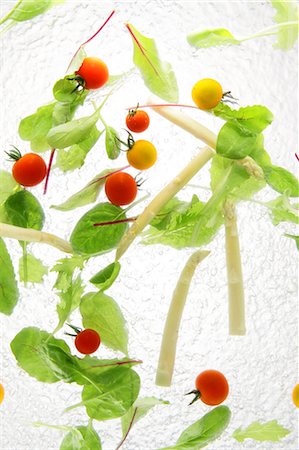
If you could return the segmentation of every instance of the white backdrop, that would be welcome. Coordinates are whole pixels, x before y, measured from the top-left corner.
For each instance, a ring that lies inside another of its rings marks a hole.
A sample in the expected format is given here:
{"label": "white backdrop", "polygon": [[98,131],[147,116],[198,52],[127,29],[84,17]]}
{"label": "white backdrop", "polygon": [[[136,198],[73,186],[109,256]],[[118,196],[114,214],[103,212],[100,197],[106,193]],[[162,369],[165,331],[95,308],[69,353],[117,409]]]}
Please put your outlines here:
{"label": "white backdrop", "polygon": [[[232,410],[231,424],[222,437],[207,447],[212,450],[295,450],[299,447],[296,432],[296,410],[291,400],[291,392],[297,381],[297,256],[294,242],[282,236],[289,226],[273,227],[265,209],[257,204],[243,203],[238,206],[240,237],[246,293],[247,333],[245,337],[228,337],[226,273],[223,230],[208,248],[213,252],[196,273],[189,294],[179,341],[176,367],[172,388],[155,387],[155,371],[166,313],[178,276],[191,251],[177,251],[168,247],[133,245],[123,259],[120,276],[108,293],[119,303],[128,323],[130,356],[142,359],[145,363],[137,368],[142,380],[141,395],[153,395],[170,401],[172,406],[159,406],[135,426],[123,448],[129,450],[154,450],[174,443],[182,430],[206,413],[210,409],[199,401],[190,408],[182,394],[193,388],[194,377],[203,370],[214,367],[227,375],[231,391],[226,403]],[[0,168],[11,169],[3,151],[13,144],[28,152],[28,143],[21,141],[17,133],[19,120],[51,100],[51,89],[55,81],[62,77],[71,57],[80,44],[96,30],[114,8],[118,11],[107,27],[86,49],[89,55],[95,55],[107,62],[111,74],[117,74],[132,68],[132,42],[123,24],[128,21],[144,34],[155,38],[161,55],[172,64],[178,79],[181,103],[191,103],[190,90],[196,80],[207,77],[219,79],[225,90],[231,90],[241,105],[264,104],[275,114],[275,120],[265,133],[265,145],[274,163],[295,172],[299,166],[294,154],[297,150],[297,48],[287,52],[272,49],[273,37],[246,42],[241,46],[194,51],[186,41],[186,35],[197,28],[226,27],[238,36],[250,34],[272,24],[273,10],[268,2],[219,2],[150,0],[146,1],[70,1],[29,22],[17,25],[1,37]],[[31,426],[32,420],[52,424],[78,425],[88,423],[84,408],[62,414],[64,408],[80,401],[80,388],[76,385],[40,383],[18,368],[9,346],[12,339],[24,326],[36,326],[51,332],[56,324],[55,307],[58,299],[51,290],[56,276],[52,273],[46,278],[43,286],[20,287],[21,299],[11,317],[1,317],[1,379],[6,391],[5,401],[0,408],[0,448],[7,450],[58,450],[63,434],[59,431]],[[61,202],[105,168],[126,164],[124,154],[114,163],[106,159],[103,137],[88,156],[86,165],[79,171],[64,174],[56,169],[52,172],[47,196],[42,196],[42,186],[32,189],[46,211],[45,229],[67,239],[78,219],[89,207],[67,213],[50,210],[50,205]],[[152,112],[150,129],[143,135],[154,142],[159,152],[158,162],[147,174],[146,189],[155,195],[196,153],[202,143]],[[124,127],[125,107],[146,101],[148,92],[138,74],[133,74],[120,90],[108,101],[103,113],[107,122],[117,129]],[[280,443],[260,443],[248,440],[241,444],[230,438],[236,427],[275,419],[293,432]],[[105,450],[114,450],[121,437],[120,420],[95,423]],[[50,266],[64,254],[49,247],[33,244],[32,252]],[[83,274],[86,280],[114,259],[111,253],[93,260]],[[196,110],[193,116],[217,133],[223,122]],[[206,199],[206,191],[189,187],[183,191],[181,198],[190,199],[193,192]],[[208,186],[208,166],[193,180],[194,184]],[[16,265],[21,249],[17,242],[6,240]],[[1,1],[1,17],[13,6],[14,2]],[[275,197],[274,191],[266,190],[258,198],[264,201]],[[79,115],[86,115],[93,109],[90,105],[79,111]],[[103,357],[113,354],[102,348]]]}

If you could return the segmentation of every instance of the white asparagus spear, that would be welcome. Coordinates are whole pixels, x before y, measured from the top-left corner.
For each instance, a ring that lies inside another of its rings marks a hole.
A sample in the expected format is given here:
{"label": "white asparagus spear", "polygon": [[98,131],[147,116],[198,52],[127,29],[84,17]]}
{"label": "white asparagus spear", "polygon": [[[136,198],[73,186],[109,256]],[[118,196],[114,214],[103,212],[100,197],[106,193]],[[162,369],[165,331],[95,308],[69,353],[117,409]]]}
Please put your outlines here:
{"label": "white asparagus spear", "polygon": [[234,202],[227,200],[224,206],[225,232],[226,258],[229,304],[229,331],[230,335],[245,335],[246,331],[245,320],[244,290],[243,283],[242,269],[240,249],[235,206]]}
{"label": "white asparagus spear", "polygon": [[182,315],[192,278],[196,268],[200,262],[210,254],[210,251],[198,250],[190,256],[181,274],[173,294],[172,300],[170,306],[165,324],[160,351],[159,361],[156,374],[156,384],[160,386],[170,386],[174,368],[178,336]]}
{"label": "white asparagus spear", "polygon": [[211,159],[214,154],[214,151],[208,147],[204,147],[198,155],[193,159],[189,163],[168,185],[163,188],[158,195],[154,197],[154,198],[139,216],[127,232],[123,237],[118,246],[116,253],[116,261],[120,258],[131,244],[135,238],[150,222],[159,212],[164,205],[189,182],[198,171]]}
{"label": "white asparagus spear", "polygon": [[0,237],[13,238],[22,241],[31,242],[35,242],[44,243],[52,246],[64,252],[69,253],[73,253],[70,243],[52,234],[32,229],[19,227],[7,224],[0,223]]}

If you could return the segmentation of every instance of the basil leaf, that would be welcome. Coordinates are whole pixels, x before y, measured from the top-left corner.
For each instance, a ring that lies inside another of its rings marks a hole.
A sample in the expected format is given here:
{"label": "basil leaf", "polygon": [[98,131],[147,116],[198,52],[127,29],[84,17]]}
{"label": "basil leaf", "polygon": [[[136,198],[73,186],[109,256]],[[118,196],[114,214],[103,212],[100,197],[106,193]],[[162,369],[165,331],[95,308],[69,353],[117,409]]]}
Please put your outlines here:
{"label": "basil leaf", "polygon": [[94,226],[95,223],[108,222],[112,222],[119,219],[125,219],[125,214],[121,208],[110,203],[100,203],[83,216],[76,225],[71,235],[70,240],[73,250],[76,252],[87,255],[94,255],[104,253],[111,250],[116,247],[125,232],[127,228],[127,223],[122,223],[103,226]]}
{"label": "basil leaf", "polygon": [[54,102],[48,105],[44,106],[37,109],[36,113],[26,117],[20,122],[18,131],[21,138],[26,141],[30,141],[31,149],[36,152],[43,152],[51,148],[47,140],[47,135],[51,128],[53,124],[53,119],[52,119],[54,108],[57,102]]}
{"label": "basil leaf", "polygon": [[42,261],[36,258],[32,254],[27,254],[26,257],[27,272],[25,278],[24,267],[24,257],[20,258],[19,263],[19,273],[20,281],[23,281],[35,283],[42,283],[44,275],[48,274],[48,269],[42,262]]}
{"label": "basil leaf", "polygon": [[99,437],[97,433],[94,429],[90,423],[88,427],[84,426],[80,426],[72,428],[72,429],[64,438],[60,446],[60,450],[102,450],[101,442]]}
{"label": "basil leaf", "polygon": [[89,280],[89,281],[97,287],[102,292],[109,288],[114,282],[118,276],[121,266],[119,262],[114,262],[109,265],[100,271]]}
{"label": "basil leaf", "polygon": [[219,437],[227,427],[230,421],[231,413],[228,407],[224,406],[218,406],[206,414],[199,420],[187,428],[180,436],[175,445],[161,449],[162,450],[197,450],[204,447]]}
{"label": "basil leaf", "polygon": [[216,146],[216,152],[221,155],[228,158],[233,159],[241,159],[251,154],[255,149],[262,148],[262,141],[263,139],[261,135],[252,134],[248,132],[246,132],[236,124],[232,122],[227,122],[221,129],[218,135]]}
{"label": "basil leaf", "polygon": [[44,218],[45,218],[43,210],[40,204],[33,194],[26,190],[22,190],[10,196],[6,201],[4,205],[5,209],[7,215],[8,223],[13,225],[25,228],[30,228],[38,230],[42,229],[44,222]]}
{"label": "basil leaf", "polygon": [[50,383],[54,383],[62,379],[53,369],[46,358],[43,349],[46,346],[52,345],[69,354],[69,348],[66,343],[62,340],[55,339],[51,334],[34,327],[28,327],[20,331],[15,337],[11,343],[11,349],[20,367],[24,370],[31,376],[42,382]]}
{"label": "basil leaf", "polygon": [[106,134],[105,141],[107,155],[109,159],[115,159],[119,156],[120,152],[120,148],[121,148],[119,140],[118,141],[119,136],[117,132],[113,127],[107,126],[105,130],[106,130]]}
{"label": "basil leaf", "polygon": [[143,35],[135,29],[132,25],[128,25],[142,48],[142,51],[133,38],[134,54],[133,61],[140,71],[145,84],[153,93],[170,102],[178,102],[178,88],[176,78],[171,65],[167,62],[160,60],[156,44],[154,40]]}
{"label": "basil leaf", "polygon": [[117,368],[109,370],[98,376],[93,385],[88,385],[83,388],[82,395],[82,402],[86,408],[88,416],[97,420],[108,420],[120,417],[124,415],[134,402],[138,396],[140,388],[140,378],[136,372],[129,368],[121,367],[117,367]]}
{"label": "basil leaf", "polygon": [[243,430],[239,428],[235,430],[232,436],[235,439],[239,442],[244,442],[244,440],[249,438],[258,441],[268,441],[275,442],[279,441],[290,433],[290,431],[278,424],[277,420],[273,420],[266,423],[252,422],[247,428]]}
{"label": "basil leaf", "polygon": [[0,238],[0,264],[1,268],[0,273],[0,312],[9,315],[12,313],[14,308],[18,301],[19,294],[14,270],[10,256],[5,245],[4,241]]}
{"label": "basil leaf", "polygon": [[103,132],[98,130],[95,125],[91,130],[87,138],[77,144],[75,144],[70,147],[66,149],[59,149],[57,153],[56,166],[60,168],[64,172],[73,170],[81,168],[83,166],[86,157],[89,152],[94,146]]}
{"label": "basil leaf", "polygon": [[124,317],[117,303],[113,299],[102,292],[92,292],[83,296],[80,305],[80,310],[82,317],[82,323],[85,328],[90,328],[98,332],[101,338],[102,343],[113,350],[118,350],[126,354],[128,353],[128,334]]}
{"label": "basil leaf", "polygon": [[189,44],[197,48],[207,48],[217,46],[232,44],[238,45],[242,42],[237,39],[231,34],[229,30],[222,28],[215,28],[217,29],[204,30],[192,33],[187,36],[187,40]]}
{"label": "basil leaf", "polygon": [[147,397],[143,398],[137,399],[134,403],[126,413],[121,419],[122,427],[122,432],[123,438],[132,426],[140,420],[153,408],[158,405],[169,404],[169,402],[153,397]]}
{"label": "basil leaf", "polygon": [[87,139],[89,135],[99,118],[99,112],[97,111],[90,116],[89,116],[78,119],[73,120],[69,122],[61,124],[52,128],[47,135],[47,141],[49,145],[53,148],[63,149],[72,145],[80,143],[82,141]]}
{"label": "basil leaf", "polygon": [[299,183],[296,177],[291,173],[285,169],[278,166],[270,165],[272,166],[268,166],[262,167],[264,172],[265,178],[268,184],[276,191],[287,196],[292,197],[299,197]]}

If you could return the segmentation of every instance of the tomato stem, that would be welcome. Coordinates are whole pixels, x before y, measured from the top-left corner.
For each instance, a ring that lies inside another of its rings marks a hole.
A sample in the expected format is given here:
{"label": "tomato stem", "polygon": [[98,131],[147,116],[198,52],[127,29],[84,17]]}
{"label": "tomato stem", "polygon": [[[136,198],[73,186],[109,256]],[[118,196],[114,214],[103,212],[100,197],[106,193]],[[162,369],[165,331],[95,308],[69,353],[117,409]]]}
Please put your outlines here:
{"label": "tomato stem", "polygon": [[187,395],[194,394],[195,396],[191,402],[190,401],[189,406],[193,404],[196,401],[201,398],[201,394],[200,391],[196,390],[193,390],[184,395]]}
{"label": "tomato stem", "polygon": [[138,217],[130,217],[132,218],[121,219],[113,221],[104,222],[96,223],[93,224],[94,227],[99,226],[112,225],[117,224],[130,222],[134,222],[137,218]]}
{"label": "tomato stem", "polygon": [[45,195],[47,192],[48,185],[50,173],[53,162],[54,157],[56,149],[55,148],[51,150],[50,158],[49,159],[49,163],[47,169],[46,177],[45,182],[43,194]]}

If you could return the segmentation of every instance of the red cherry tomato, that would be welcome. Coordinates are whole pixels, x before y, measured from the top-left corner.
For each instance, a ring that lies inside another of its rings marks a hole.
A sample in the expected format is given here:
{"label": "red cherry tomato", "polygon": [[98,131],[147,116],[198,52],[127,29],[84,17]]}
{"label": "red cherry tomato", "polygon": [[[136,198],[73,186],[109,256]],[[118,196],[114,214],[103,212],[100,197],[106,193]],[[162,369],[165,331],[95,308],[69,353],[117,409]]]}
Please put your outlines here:
{"label": "red cherry tomato", "polygon": [[94,330],[90,329],[86,329],[84,330],[79,332],[76,337],[75,340],[75,345],[78,351],[83,354],[91,354],[95,352],[98,348],[99,347],[101,342],[99,334]]}
{"label": "red cherry tomato", "polygon": [[130,111],[126,117],[126,124],[130,131],[137,132],[142,132],[146,130],[148,128],[150,121],[148,114],[145,111],[137,109],[137,110]]}
{"label": "red cherry tomato", "polygon": [[20,184],[27,187],[31,187],[36,185],[40,183],[46,176],[47,168],[46,164],[42,158],[38,155],[34,153],[28,153],[23,156],[20,155],[19,159],[17,159],[13,166],[12,173],[15,180]]}
{"label": "red cherry tomato", "polygon": [[229,388],[227,380],[225,376],[221,372],[214,370],[206,370],[197,376],[195,383],[196,388],[198,392],[198,396],[205,404],[210,405],[217,405],[223,402],[227,397],[229,392]]}
{"label": "red cherry tomato", "polygon": [[137,184],[135,179],[130,175],[126,173],[122,172],[118,172],[111,175],[107,177],[105,184],[105,190],[107,197],[111,203],[118,206],[130,204],[136,198],[137,192]]}
{"label": "red cherry tomato", "polygon": [[106,65],[103,61],[98,58],[94,57],[86,57],[83,62],[78,71],[74,72],[78,75],[85,81],[84,87],[87,89],[97,89],[101,87],[108,81],[109,75],[108,69]]}

